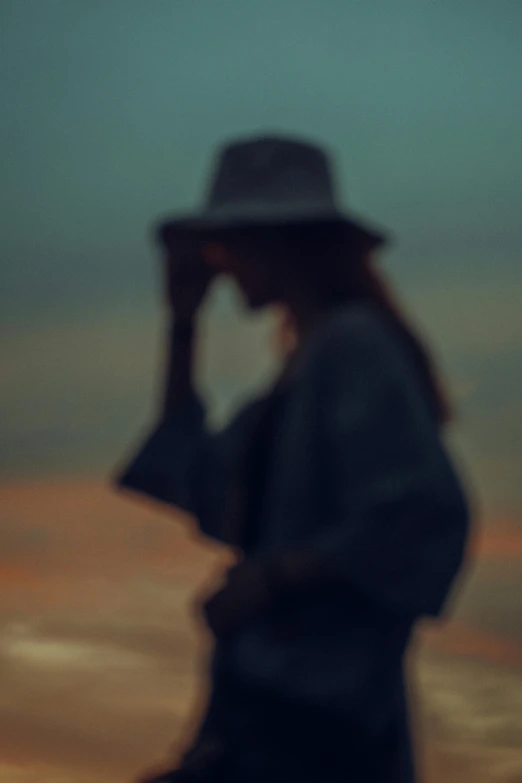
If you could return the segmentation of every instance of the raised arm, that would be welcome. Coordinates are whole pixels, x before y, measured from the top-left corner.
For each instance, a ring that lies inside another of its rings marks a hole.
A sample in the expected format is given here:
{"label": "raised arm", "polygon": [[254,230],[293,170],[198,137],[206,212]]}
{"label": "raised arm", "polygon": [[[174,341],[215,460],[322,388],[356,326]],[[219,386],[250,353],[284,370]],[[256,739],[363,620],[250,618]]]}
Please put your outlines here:
{"label": "raised arm", "polygon": [[197,314],[214,274],[203,262],[193,241],[180,238],[168,244],[163,261],[168,323],[166,367],[158,423],[135,454],[116,475],[117,485],[182,509],[198,518],[202,532],[218,539],[217,516],[222,488],[220,467],[223,461],[214,454],[218,445],[206,429],[204,407],[194,388],[193,371],[197,332]]}
{"label": "raised arm", "polygon": [[199,310],[215,273],[204,261],[194,240],[178,238],[167,245],[163,262],[165,298],[168,316],[168,329],[166,367],[163,402],[161,414],[163,420],[167,421],[176,416],[180,408],[191,398],[195,396],[194,387],[194,360],[197,332],[197,318]]}

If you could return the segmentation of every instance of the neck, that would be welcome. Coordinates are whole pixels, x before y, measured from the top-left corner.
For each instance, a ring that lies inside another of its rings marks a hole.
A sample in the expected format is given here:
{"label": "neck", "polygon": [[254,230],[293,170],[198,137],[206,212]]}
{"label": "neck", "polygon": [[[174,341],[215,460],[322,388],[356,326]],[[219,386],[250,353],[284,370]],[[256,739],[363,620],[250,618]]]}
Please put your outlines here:
{"label": "neck", "polygon": [[286,303],[291,315],[295,326],[297,339],[300,342],[307,337],[314,327],[316,323],[328,308],[327,304],[311,294],[296,294]]}

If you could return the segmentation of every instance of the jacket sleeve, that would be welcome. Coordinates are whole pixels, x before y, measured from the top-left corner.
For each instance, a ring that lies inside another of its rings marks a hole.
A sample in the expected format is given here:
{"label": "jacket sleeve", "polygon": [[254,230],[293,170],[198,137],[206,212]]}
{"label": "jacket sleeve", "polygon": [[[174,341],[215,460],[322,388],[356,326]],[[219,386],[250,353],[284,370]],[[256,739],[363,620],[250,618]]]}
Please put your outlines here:
{"label": "jacket sleeve", "polygon": [[322,403],[320,416],[331,489],[331,523],[313,540],[313,549],[327,560],[346,583],[362,595],[409,616],[436,615],[440,613],[464,557],[470,514],[466,497],[445,449],[416,372],[404,348],[385,323],[364,314],[352,315],[352,319],[338,325],[327,341],[322,357],[321,385]]}
{"label": "jacket sleeve", "polygon": [[136,454],[124,468],[117,473],[115,480],[117,486],[140,493],[182,510],[196,517],[202,534],[223,542],[221,522],[226,488],[226,454],[220,454],[227,447],[219,437],[210,433],[205,426],[205,410],[198,396],[193,394],[176,412],[169,420],[163,421],[153,430]]}

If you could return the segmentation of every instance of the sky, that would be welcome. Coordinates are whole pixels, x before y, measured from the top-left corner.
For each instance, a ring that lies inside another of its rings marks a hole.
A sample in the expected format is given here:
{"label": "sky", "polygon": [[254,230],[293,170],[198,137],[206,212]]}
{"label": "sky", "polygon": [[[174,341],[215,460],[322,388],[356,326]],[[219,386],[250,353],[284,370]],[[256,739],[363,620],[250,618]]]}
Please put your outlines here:
{"label": "sky", "polygon": [[[381,261],[418,328],[429,342],[460,408],[454,437],[460,459],[487,512],[501,511],[516,517],[522,506],[517,476],[522,468],[522,395],[517,395],[522,355],[522,315],[520,311],[522,225],[519,212],[522,179],[520,73],[522,69],[522,7],[517,0],[440,2],[426,0],[294,2],[243,3],[236,0],[159,0],[153,3],[111,0],[1,0],[0,11],[3,117],[0,135],[2,220],[0,308],[3,362],[0,478],[6,479],[85,474],[103,476],[153,420],[161,373],[163,315],[157,255],[149,231],[159,216],[196,207],[203,198],[215,147],[227,138],[267,131],[299,134],[326,145],[335,157],[343,200],[356,213],[391,231],[396,241]],[[271,361],[266,344],[269,318],[246,316],[227,283],[219,285],[207,307],[200,375],[217,418],[262,378]]]}
{"label": "sky", "polygon": [[[187,520],[114,493],[109,478],[153,425],[159,395],[165,315],[160,287],[159,258],[151,240],[151,226],[164,215],[196,208],[203,199],[215,148],[225,139],[264,132],[294,134],[325,144],[334,154],[343,202],[358,215],[391,231],[395,240],[380,262],[415,326],[429,344],[455,402],[458,417],[447,435],[448,447],[481,515],[481,542],[447,627],[429,631],[419,672],[429,733],[426,783],[512,783],[522,775],[519,752],[522,675],[521,605],[522,509],[522,311],[521,130],[522,4],[517,0],[263,0],[0,0],[1,200],[0,265],[0,672],[0,781],[16,783],[95,783],[102,780],[129,780],[139,766],[161,755],[182,726],[198,680],[195,629],[186,605],[218,556],[187,539]],[[272,314],[247,315],[233,287],[220,282],[203,311],[198,380],[218,423],[274,371]]]}

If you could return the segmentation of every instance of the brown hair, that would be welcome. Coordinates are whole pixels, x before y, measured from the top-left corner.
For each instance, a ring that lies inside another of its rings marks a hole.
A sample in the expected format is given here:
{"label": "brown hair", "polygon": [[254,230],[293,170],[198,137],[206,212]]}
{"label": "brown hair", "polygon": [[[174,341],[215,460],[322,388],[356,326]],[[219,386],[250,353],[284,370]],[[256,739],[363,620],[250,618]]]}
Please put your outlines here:
{"label": "brown hair", "polygon": [[228,238],[253,244],[263,256],[285,267],[293,274],[299,269],[299,278],[306,287],[311,287],[329,305],[334,306],[349,301],[368,301],[379,307],[406,345],[421,378],[436,419],[441,427],[453,420],[452,406],[428,348],[410,323],[388,279],[375,265],[372,255],[372,246],[364,236],[349,231],[343,224],[308,223],[299,225],[237,229]]}

